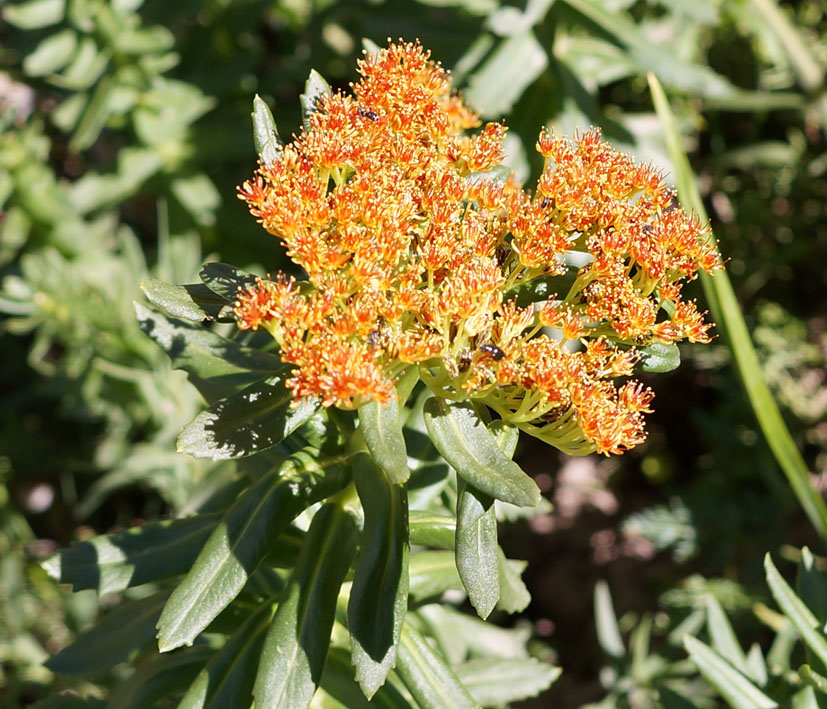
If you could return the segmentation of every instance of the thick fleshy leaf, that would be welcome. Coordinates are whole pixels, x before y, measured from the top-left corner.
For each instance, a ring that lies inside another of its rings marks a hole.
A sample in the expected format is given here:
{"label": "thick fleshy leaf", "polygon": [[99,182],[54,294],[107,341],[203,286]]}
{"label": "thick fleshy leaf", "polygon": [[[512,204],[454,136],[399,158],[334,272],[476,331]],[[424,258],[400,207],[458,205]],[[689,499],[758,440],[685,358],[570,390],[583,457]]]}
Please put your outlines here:
{"label": "thick fleshy leaf", "polygon": [[190,686],[177,709],[221,709],[234,706],[245,706],[250,703],[261,650],[266,632],[276,607],[277,598],[273,597],[263,602],[260,606],[235,632],[209,661]]}
{"label": "thick fleshy leaf", "polygon": [[771,593],[786,617],[792,622],[806,645],[815,655],[815,659],[823,665],[827,667],[827,642],[817,619],[810,610],[793,591],[783,578],[774,565],[769,554],[766,554],[764,563],[766,576]]}
{"label": "thick fleshy leaf", "polygon": [[271,110],[257,94],[254,99],[252,117],[255,148],[263,165],[268,165],[275,161],[281,153],[283,148]]}
{"label": "thick fleshy leaf", "polygon": [[33,77],[42,76],[59,70],[70,61],[77,47],[77,35],[72,29],[66,29],[49,35],[40,42],[35,49],[27,54],[23,60],[23,69],[26,74]]}
{"label": "thick fleshy leaf", "polygon": [[[321,689],[343,707],[350,709],[410,709],[410,704],[405,698],[390,682],[386,682],[374,695],[371,700],[367,699],[353,677],[353,669],[348,651],[339,647],[331,647],[328,654],[321,680]],[[320,707],[326,706],[323,702],[319,702]]]}
{"label": "thick fleshy leaf", "polygon": [[47,572],[60,583],[71,583],[74,591],[93,588],[101,595],[122,591],[127,588],[185,573],[190,568],[220,517],[217,513],[176,520],[153,523],[112,534],[99,536],[87,541],[75,543],[71,548],[62,550],[42,563]]}
{"label": "thick fleshy leaf", "polygon": [[[736,366],[755,415],[771,450],[808,518],[822,539],[827,539],[827,505],[819,492],[812,485],[808,468],[793,440],[767,385],[745,321],[731,283],[725,271],[719,271],[712,276],[702,273],[701,280],[706,298],[716,322],[725,332]],[[663,127],[668,152],[674,166],[679,198],[682,205],[694,212],[702,223],[708,219],[687,157],[683,149],[681,135],[667,98],[655,75],[649,75],[649,84],[655,109]]]}
{"label": "thick fleshy leaf", "polygon": [[306,131],[310,131],[310,117],[315,111],[319,110],[319,102],[323,97],[331,95],[332,91],[330,86],[326,80],[314,69],[312,69],[306,82],[304,93],[300,95],[300,102],[302,113],[302,123]]}
{"label": "thick fleshy leaf", "polygon": [[370,454],[379,466],[386,474],[391,483],[398,484],[407,482],[410,476],[407,459],[407,455],[400,417],[400,402],[396,399],[390,399],[384,403],[373,401],[361,406],[358,411],[361,431]]}
{"label": "thick fleshy leaf", "polygon": [[501,451],[493,435],[480,420],[472,406],[466,403],[450,403],[440,398],[431,398],[425,404],[423,412],[427,428],[435,447],[456,472],[476,489],[494,498],[520,506],[536,506],[540,499],[540,491],[535,482]]}
{"label": "thick fleshy leaf", "polygon": [[284,384],[291,370],[284,366],[279,372],[255,383],[238,393],[214,403],[184,428],[178,439],[178,451],[199,458],[207,458],[215,460],[241,458],[266,450],[279,443],[310,419],[319,407],[315,400],[302,400],[297,407],[292,406],[292,395]]}
{"label": "thick fleshy leaf", "polygon": [[371,698],[384,683],[388,673],[395,665],[400,632],[407,608],[409,578],[408,573],[409,552],[407,495],[404,487],[390,482],[369,456],[363,453],[354,460],[354,479],[365,516],[364,527],[348,608],[348,623],[352,644],[352,657],[357,679],[366,697]]}
{"label": "thick fleshy leaf", "polygon": [[644,347],[639,350],[641,357],[639,364],[639,370],[647,372],[655,372],[660,373],[672,371],[676,369],[680,366],[680,353],[676,343],[662,344],[657,343]]}
{"label": "thick fleshy leaf", "polygon": [[197,646],[173,653],[158,656],[143,665],[111,695],[108,706],[112,709],[144,709],[155,706],[157,702],[174,696],[188,687],[198,673],[213,655],[214,651],[204,646]]}
{"label": "thick fleshy leaf", "polygon": [[450,551],[424,551],[412,555],[409,564],[409,593],[411,597],[418,601],[429,598],[438,597],[448,589],[463,590],[463,586],[456,568],[454,553]]}
{"label": "thick fleshy leaf", "polygon": [[561,668],[547,664],[533,658],[508,659],[494,658],[478,658],[459,665],[456,669],[456,674],[469,693],[482,706],[506,706],[518,701],[536,696],[550,687],[562,672]]}
{"label": "thick fleshy leaf", "polygon": [[302,451],[293,455],[284,462],[278,472],[263,478],[236,501],[211,535],[186,577],[174,591],[161,616],[159,623],[159,645],[162,652],[191,643],[238,594],[258,565],[293,519],[310,505],[340,491],[349,481],[350,473],[344,455],[318,460],[313,452]]}
{"label": "thick fleshy leaf", "polygon": [[508,613],[520,613],[527,607],[531,600],[531,595],[521,577],[522,573],[527,566],[527,562],[507,559],[499,546],[497,552],[500,595],[497,608]]}
{"label": "thick fleshy leaf", "polygon": [[354,558],[358,541],[358,533],[355,521],[351,514],[335,503],[322,506],[314,517],[305,539],[305,543],[289,582],[280,598],[278,608],[266,635],[254,688],[255,705],[261,707],[289,707],[297,709],[308,706],[320,681],[329,647],[337,600],[341,584]]}
{"label": "thick fleshy leaf", "polygon": [[432,547],[439,549],[453,550],[455,545],[456,520],[450,515],[418,510],[410,510],[410,541],[412,545],[418,545]]}
{"label": "thick fleshy leaf", "polygon": [[778,706],[776,702],[766,695],[710,647],[693,637],[686,635],[683,640],[684,645],[691,658],[705,679],[713,685],[734,709],[771,709]]}
{"label": "thick fleshy leaf", "polygon": [[709,634],[712,648],[744,675],[750,676],[744,652],[726,615],[717,599],[710,595],[707,599],[706,605],[707,615],[707,627]]}
{"label": "thick fleshy leaf", "polygon": [[141,288],[149,301],[164,312],[173,317],[195,322],[201,322],[205,320],[226,319],[228,302],[216,294],[206,286],[202,284],[174,285],[152,278],[147,278],[141,284]]}
{"label": "thick fleshy leaf", "polygon": [[228,396],[283,367],[281,360],[274,355],[242,346],[203,327],[182,321],[136,303],[135,308],[140,327],[150,337],[168,354],[174,367],[186,371],[190,380],[209,403]]}
{"label": "thick fleshy leaf", "polygon": [[457,569],[468,595],[469,600],[481,618],[486,619],[498,602],[500,593],[498,565],[497,524],[493,499],[469,485],[465,480],[460,479],[458,486],[457,509],[456,544],[455,550]]}
{"label": "thick fleshy leaf", "polygon": [[475,708],[477,705],[455,674],[443,659],[407,621],[403,627],[399,650],[397,672],[421,709],[444,709],[449,706],[453,709]]}
{"label": "thick fleshy leaf", "polygon": [[611,660],[620,661],[626,654],[616,617],[608,584],[601,579],[595,586],[594,597],[595,624],[599,645]]}
{"label": "thick fleshy leaf", "polygon": [[73,642],[47,661],[46,666],[55,673],[69,676],[100,673],[120,662],[126,661],[132,652],[149,644],[154,639],[155,625],[169,593],[164,592],[136,601],[128,601],[106,615],[90,629],[80,634]]}
{"label": "thick fleshy leaf", "polygon": [[256,284],[257,276],[254,274],[221,262],[210,262],[203,265],[199,275],[203,284],[218,296],[224,299],[229,303],[234,303],[238,295],[239,289]]}

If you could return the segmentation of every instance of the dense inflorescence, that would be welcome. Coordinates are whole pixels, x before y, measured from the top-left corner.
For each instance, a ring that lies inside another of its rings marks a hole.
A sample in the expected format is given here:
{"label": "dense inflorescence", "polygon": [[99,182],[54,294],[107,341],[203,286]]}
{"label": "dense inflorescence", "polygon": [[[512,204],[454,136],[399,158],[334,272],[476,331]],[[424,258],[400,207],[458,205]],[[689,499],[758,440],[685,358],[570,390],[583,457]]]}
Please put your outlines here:
{"label": "dense inflorescence", "polygon": [[[709,342],[709,327],[693,301],[682,300],[681,287],[700,270],[719,268],[718,252],[702,225],[675,205],[674,194],[652,167],[639,165],[601,140],[597,128],[571,140],[544,130],[536,144],[546,163],[533,195],[511,178],[502,179],[504,124],[490,123],[474,134],[479,119],[450,88],[449,75],[416,43],[389,44],[388,48],[359,62],[360,81],[352,86],[353,95],[334,94],[319,100],[308,127],[240,189],[240,195],[266,230],[283,240],[290,258],[307,272],[307,282],[285,277],[262,279],[239,294],[235,310],[239,328],[266,328],[279,344],[282,360],[295,366],[289,385],[295,398],[318,397],[324,406],[355,407],[370,400],[386,401],[395,394],[394,379],[405,366],[418,365],[422,379],[440,397],[481,401],[516,426],[570,453],[621,453],[645,439],[643,414],[649,412],[653,393],[631,377],[642,346],[680,341]],[[540,278],[560,292],[538,303],[518,304],[517,294],[526,292]],[[586,265],[575,271],[567,265],[576,251],[586,255]]]}

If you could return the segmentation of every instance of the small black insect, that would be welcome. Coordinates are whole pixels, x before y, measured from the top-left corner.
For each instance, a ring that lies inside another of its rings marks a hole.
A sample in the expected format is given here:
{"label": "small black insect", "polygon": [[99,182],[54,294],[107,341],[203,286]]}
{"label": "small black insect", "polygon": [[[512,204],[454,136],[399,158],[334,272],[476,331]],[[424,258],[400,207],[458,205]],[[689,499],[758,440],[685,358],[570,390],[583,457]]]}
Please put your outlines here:
{"label": "small black insect", "polygon": [[551,199],[548,197],[544,197],[541,202],[541,206],[542,208],[546,208],[550,206],[551,204]]}
{"label": "small black insect", "polygon": [[486,343],[481,346],[480,350],[490,355],[494,361],[500,361],[505,355],[504,351],[497,346],[492,343]]}
{"label": "small black insect", "polygon": [[372,121],[377,121],[379,118],[378,114],[371,110],[366,109],[359,107],[357,110],[357,115]]}

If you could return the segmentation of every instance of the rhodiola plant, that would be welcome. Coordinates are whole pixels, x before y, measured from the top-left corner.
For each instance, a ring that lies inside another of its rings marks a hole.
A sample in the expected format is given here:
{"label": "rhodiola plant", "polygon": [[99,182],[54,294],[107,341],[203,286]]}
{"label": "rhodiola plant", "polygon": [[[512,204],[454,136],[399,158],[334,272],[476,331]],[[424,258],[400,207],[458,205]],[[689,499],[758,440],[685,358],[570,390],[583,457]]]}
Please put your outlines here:
{"label": "rhodiola plant", "polygon": [[110,699],[111,706],[258,706],[362,706],[368,699],[385,706],[455,707],[508,704],[546,689],[560,670],[529,656],[522,631],[496,628],[459,611],[465,596],[482,620],[495,611],[520,613],[530,601],[518,561],[506,559],[497,542],[497,521],[541,509],[540,489],[512,458],[520,431],[572,455],[619,455],[642,442],[654,392],[633,378],[636,370],[665,371],[678,365],[676,341],[708,342],[710,326],[681,288],[699,272],[719,268],[719,257],[704,225],[680,209],[658,173],[609,147],[596,129],[571,139],[543,130],[536,145],[546,164],[533,192],[522,187],[504,165],[504,124],[480,125],[476,115],[451,88],[449,75],[418,45],[399,42],[363,58],[351,95],[333,92],[315,71],[302,98],[304,130],[283,145],[268,108],[257,98],[253,114],[260,164],[238,193],[265,229],[280,239],[301,275],[254,275],[218,262],[204,266],[201,284],[178,286],[150,280],[143,287],[152,307],[137,305],[141,326],[189,376],[209,405],[179,436],[179,450],[195,457],[238,460],[238,477],[200,506],[198,515],[148,525],[76,545],[47,563],[57,579],[104,593],[125,592],[129,600],[50,661],[54,670],[67,673],[100,672],[157,640],[158,650],[139,655],[138,669]]}

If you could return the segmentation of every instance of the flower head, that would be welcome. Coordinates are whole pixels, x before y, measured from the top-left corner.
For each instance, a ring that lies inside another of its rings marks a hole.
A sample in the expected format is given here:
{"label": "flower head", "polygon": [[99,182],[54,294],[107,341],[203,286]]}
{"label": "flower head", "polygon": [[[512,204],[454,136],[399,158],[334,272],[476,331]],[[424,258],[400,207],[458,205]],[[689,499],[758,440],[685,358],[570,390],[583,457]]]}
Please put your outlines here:
{"label": "flower head", "polygon": [[[438,397],[483,401],[504,419],[570,453],[621,453],[645,439],[643,415],[650,411],[653,392],[630,379],[642,345],[680,341],[709,342],[709,327],[693,301],[682,300],[681,287],[699,271],[719,268],[720,259],[702,224],[679,208],[658,172],[609,147],[596,128],[571,140],[543,130],[536,145],[546,162],[533,195],[509,177],[502,179],[504,124],[490,123],[478,129],[478,118],[451,89],[449,76],[418,43],[399,42],[359,62],[360,81],[352,85],[352,96],[338,93],[321,99],[305,130],[238,191],[265,229],[282,240],[291,259],[308,273],[302,286],[283,276],[259,281],[239,293],[235,310],[240,328],[266,328],[280,345],[281,359],[296,366],[289,384],[295,397],[315,396],[326,406],[355,407],[394,396],[394,378],[406,365],[418,364],[421,377]],[[515,298],[537,279],[559,278],[562,297],[520,306]],[[570,251],[585,254],[588,263],[573,274],[568,267]]]}

